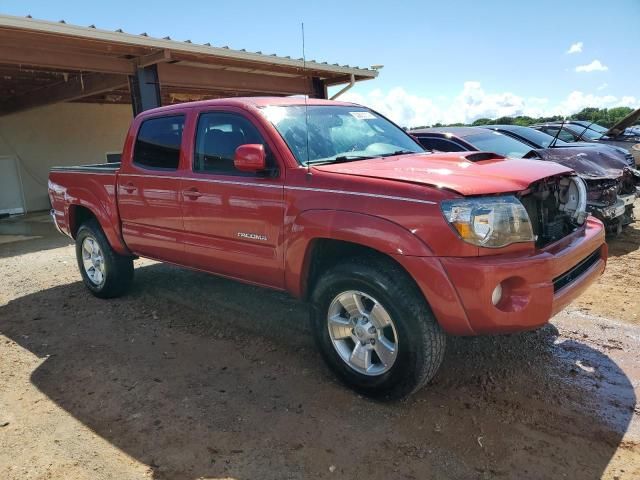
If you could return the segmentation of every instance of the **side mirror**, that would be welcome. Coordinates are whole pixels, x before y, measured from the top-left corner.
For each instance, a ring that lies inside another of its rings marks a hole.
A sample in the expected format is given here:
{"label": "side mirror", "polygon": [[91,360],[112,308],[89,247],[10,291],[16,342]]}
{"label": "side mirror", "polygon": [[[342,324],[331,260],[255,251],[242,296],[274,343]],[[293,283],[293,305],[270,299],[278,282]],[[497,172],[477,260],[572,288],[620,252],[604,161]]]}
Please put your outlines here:
{"label": "side mirror", "polygon": [[266,169],[266,156],[263,144],[245,144],[240,146],[235,150],[234,165],[237,170],[244,172],[256,173]]}

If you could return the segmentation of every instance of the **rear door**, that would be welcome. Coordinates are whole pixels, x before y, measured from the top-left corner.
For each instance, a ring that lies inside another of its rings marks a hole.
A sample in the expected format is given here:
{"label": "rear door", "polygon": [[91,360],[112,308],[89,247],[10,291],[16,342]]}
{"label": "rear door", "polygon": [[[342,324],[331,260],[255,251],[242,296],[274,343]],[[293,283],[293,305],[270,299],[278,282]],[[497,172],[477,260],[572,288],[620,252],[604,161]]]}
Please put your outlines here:
{"label": "rear door", "polygon": [[[282,233],[284,218],[283,171],[265,134],[243,111],[231,110],[201,111],[194,120],[195,133],[189,156],[190,165],[181,184],[182,201],[187,259],[192,267],[276,288],[282,288],[284,284],[282,243]],[[236,170],[233,161],[236,148],[244,144],[263,144],[267,153],[267,162],[272,170],[268,173],[250,174]]]}
{"label": "rear door", "polygon": [[124,240],[131,251],[142,256],[178,263],[184,263],[183,225],[179,191],[180,185],[180,166],[183,161],[183,134],[186,116],[185,112],[173,112],[160,116],[144,119],[138,129],[132,148],[131,160],[124,162],[117,183],[118,204]]}

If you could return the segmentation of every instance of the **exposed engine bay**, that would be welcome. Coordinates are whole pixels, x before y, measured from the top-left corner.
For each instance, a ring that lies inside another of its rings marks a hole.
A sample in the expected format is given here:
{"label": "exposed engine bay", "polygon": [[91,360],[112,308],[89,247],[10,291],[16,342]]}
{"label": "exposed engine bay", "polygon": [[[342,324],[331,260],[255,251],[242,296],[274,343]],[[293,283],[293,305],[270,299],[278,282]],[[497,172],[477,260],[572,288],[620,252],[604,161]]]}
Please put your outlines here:
{"label": "exposed engine bay", "polygon": [[618,179],[591,179],[585,178],[587,189],[587,211],[603,222],[609,233],[620,233],[623,227],[635,222],[634,207],[634,202],[638,194],[638,187],[640,183],[640,171],[626,167]]}
{"label": "exposed engine bay", "polygon": [[[585,183],[587,191],[587,212],[593,215],[604,223],[608,233],[620,233],[623,227],[634,222],[633,204],[640,188],[640,171],[630,166],[623,165],[619,157],[614,156],[614,152],[598,152],[598,156],[588,155],[584,152],[568,155],[566,149],[534,149],[524,158],[538,158],[559,163],[575,170]],[[627,158],[624,163],[630,163]]]}
{"label": "exposed engine bay", "polygon": [[547,178],[535,183],[526,191],[521,194],[520,199],[530,217],[537,247],[541,248],[558,240],[570,234],[584,224],[587,216],[587,193],[584,181],[577,176],[562,176]]}

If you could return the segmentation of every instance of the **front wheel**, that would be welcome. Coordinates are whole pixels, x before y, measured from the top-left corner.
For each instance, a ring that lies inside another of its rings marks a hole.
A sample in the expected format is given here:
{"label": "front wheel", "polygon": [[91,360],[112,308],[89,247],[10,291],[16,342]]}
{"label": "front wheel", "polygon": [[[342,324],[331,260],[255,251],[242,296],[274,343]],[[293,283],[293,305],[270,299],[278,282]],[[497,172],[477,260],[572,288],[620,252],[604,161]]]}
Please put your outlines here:
{"label": "front wheel", "polygon": [[320,277],[312,294],[312,312],[313,328],[317,343],[327,363],[340,379],[356,390],[371,397],[390,398],[402,398],[424,386],[436,373],[444,356],[446,336],[438,324],[420,291],[404,271],[393,262],[383,259],[366,257],[353,260],[333,267]]}
{"label": "front wheel", "polygon": [[112,298],[122,295],[128,290],[133,278],[133,259],[128,256],[119,255],[112,249],[99,224],[94,220],[89,220],[80,227],[76,236],[76,253],[78,265],[85,285],[93,295],[102,298]]}

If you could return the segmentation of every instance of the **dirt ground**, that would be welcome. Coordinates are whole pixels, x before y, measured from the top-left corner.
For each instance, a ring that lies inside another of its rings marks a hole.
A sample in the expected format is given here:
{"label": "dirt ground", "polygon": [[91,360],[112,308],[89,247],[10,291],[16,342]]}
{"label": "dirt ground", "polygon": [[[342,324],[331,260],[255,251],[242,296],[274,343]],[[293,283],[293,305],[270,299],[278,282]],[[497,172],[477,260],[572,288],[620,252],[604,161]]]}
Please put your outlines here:
{"label": "dirt ground", "polygon": [[432,383],[407,401],[381,404],[361,397],[340,385],[326,369],[310,338],[305,306],[281,294],[146,260],[137,262],[135,286],[126,298],[104,301],[90,296],[80,281],[72,245],[52,229],[45,216],[32,216],[25,222],[0,221],[0,479],[252,479],[347,478],[352,479],[501,478],[640,479],[640,408],[637,401],[640,385],[640,280],[640,224],[610,243],[611,258],[606,274],[582,298],[537,332],[497,337],[449,339],[445,363]]}

